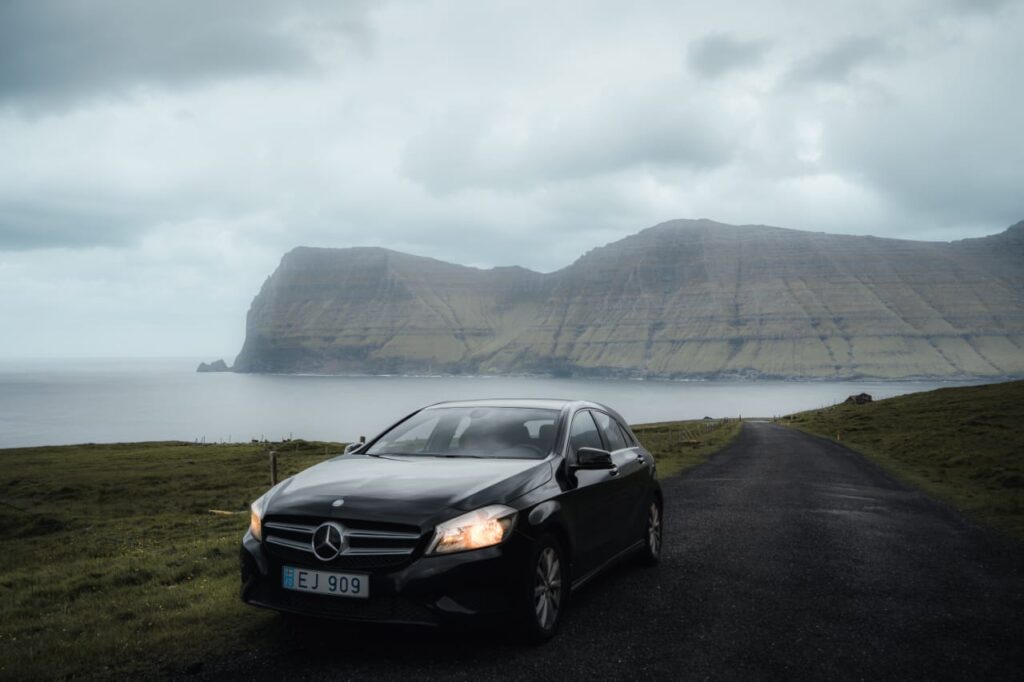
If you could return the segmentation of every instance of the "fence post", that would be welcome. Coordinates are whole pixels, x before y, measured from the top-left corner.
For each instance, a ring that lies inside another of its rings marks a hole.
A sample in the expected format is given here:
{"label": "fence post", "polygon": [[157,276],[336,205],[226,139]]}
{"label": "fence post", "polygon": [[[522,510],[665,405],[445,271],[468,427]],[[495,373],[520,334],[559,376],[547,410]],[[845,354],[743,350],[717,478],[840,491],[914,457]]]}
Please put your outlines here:
{"label": "fence post", "polygon": [[269,454],[270,462],[271,486],[276,485],[277,481],[277,454],[275,450],[270,450]]}

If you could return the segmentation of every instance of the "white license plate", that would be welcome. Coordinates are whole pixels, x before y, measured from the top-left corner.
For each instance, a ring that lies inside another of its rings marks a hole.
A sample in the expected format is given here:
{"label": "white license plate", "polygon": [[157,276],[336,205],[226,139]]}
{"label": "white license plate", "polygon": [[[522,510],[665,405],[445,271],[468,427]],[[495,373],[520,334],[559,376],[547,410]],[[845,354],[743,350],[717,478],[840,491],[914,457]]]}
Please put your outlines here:
{"label": "white license plate", "polygon": [[285,566],[282,570],[282,585],[284,589],[345,597],[369,598],[369,579],[367,575],[359,574],[335,573]]}

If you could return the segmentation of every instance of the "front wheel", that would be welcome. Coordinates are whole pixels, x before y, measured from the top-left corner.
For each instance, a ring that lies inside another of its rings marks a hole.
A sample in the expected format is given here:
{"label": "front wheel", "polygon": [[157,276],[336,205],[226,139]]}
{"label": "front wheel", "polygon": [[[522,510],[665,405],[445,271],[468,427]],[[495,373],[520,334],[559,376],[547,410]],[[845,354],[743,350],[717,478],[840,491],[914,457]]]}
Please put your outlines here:
{"label": "front wheel", "polygon": [[655,565],[660,561],[663,545],[663,519],[661,501],[655,497],[649,505],[644,535],[644,545],[641,557],[642,562],[648,565]]}
{"label": "front wheel", "polygon": [[555,634],[567,600],[568,590],[566,567],[564,556],[560,543],[553,536],[545,535],[536,544],[529,563],[530,569],[527,582],[528,590],[524,595],[522,610],[522,621],[524,633],[529,640],[536,642],[546,641]]}

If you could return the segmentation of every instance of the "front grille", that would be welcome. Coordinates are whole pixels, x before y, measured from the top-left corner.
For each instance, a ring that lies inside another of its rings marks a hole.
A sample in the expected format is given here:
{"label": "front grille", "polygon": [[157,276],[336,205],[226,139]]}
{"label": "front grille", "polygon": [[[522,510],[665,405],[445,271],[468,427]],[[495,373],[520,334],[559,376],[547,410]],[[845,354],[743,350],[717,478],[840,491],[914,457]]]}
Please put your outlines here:
{"label": "front grille", "polygon": [[304,517],[270,517],[262,523],[264,543],[270,553],[281,559],[308,563],[311,559],[326,567],[365,570],[397,566],[409,560],[422,540],[422,536],[417,528],[387,524],[373,524],[365,522],[329,519],[344,527],[345,546],[340,555],[331,561],[323,562],[313,554],[312,536],[318,526],[327,520]]}

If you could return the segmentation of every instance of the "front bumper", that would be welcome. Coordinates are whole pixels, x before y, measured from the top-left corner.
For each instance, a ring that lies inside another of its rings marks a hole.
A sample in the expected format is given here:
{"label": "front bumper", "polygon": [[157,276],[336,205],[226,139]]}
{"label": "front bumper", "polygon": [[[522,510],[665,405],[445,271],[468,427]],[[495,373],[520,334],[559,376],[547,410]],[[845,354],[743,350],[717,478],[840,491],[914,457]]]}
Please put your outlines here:
{"label": "front bumper", "polygon": [[[332,568],[329,563],[320,563],[313,559],[302,562],[280,560],[267,551],[257,539],[247,532],[241,545],[241,598],[247,604],[286,612],[345,620],[434,626],[452,624],[468,620],[504,620],[514,610],[519,591],[525,580],[530,541],[517,532],[501,545],[484,549],[439,556],[417,555],[398,567],[360,571]],[[369,577],[369,598],[363,599],[315,594],[283,589],[282,570],[283,565],[297,566],[318,570],[359,573]]]}

